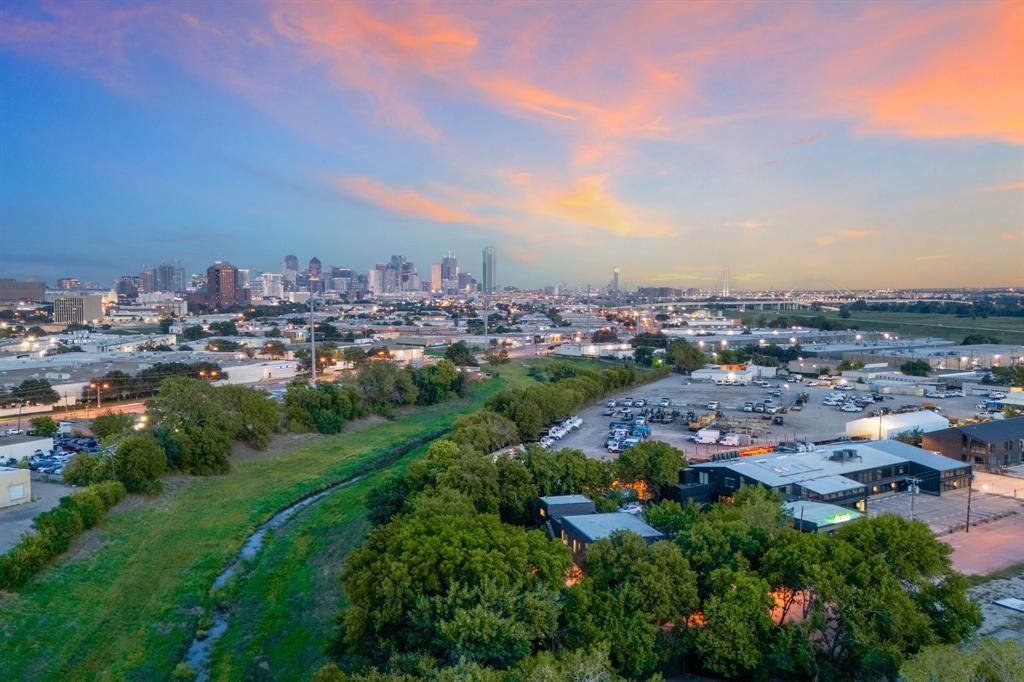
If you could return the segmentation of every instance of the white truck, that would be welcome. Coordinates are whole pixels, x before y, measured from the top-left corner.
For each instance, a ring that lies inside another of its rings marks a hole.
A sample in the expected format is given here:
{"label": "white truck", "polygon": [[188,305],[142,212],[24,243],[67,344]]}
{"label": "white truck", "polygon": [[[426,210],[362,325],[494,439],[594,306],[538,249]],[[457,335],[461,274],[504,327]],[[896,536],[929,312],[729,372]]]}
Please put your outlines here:
{"label": "white truck", "polygon": [[696,433],[695,443],[700,444],[716,444],[721,434],[718,429],[702,429]]}

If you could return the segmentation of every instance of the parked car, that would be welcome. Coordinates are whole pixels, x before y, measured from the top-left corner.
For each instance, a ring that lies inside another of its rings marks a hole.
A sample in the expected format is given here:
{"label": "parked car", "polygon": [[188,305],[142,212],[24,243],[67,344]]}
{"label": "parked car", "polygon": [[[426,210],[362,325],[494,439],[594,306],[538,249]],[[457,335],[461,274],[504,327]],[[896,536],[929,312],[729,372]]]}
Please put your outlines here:
{"label": "parked car", "polygon": [[711,410],[718,410],[720,403],[716,400],[709,400],[706,404],[706,409]]}

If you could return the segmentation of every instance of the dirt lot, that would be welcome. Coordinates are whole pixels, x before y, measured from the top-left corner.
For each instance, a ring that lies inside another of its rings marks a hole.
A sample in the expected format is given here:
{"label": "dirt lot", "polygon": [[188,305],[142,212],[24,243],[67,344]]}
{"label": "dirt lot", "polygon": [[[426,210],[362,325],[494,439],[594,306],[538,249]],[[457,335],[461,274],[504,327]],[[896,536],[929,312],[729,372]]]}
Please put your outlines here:
{"label": "dirt lot", "polygon": [[[782,390],[782,397],[773,399],[777,405],[791,406],[800,392],[810,393],[810,399],[802,411],[785,413],[783,426],[772,426],[769,421],[760,419],[760,415],[742,412],[744,401],[761,402],[767,395],[767,389],[754,386],[721,386],[700,382],[689,383],[686,378],[674,374],[651,384],[613,396],[616,400],[626,397],[646,399],[649,405],[667,397],[673,408],[685,412],[691,409],[699,414],[705,412],[707,401],[717,400],[726,419],[739,430],[749,429],[757,436],[755,443],[776,443],[783,440],[826,437],[844,433],[846,422],[867,416],[868,411],[857,413],[845,413],[823,405],[824,398],[832,389],[820,386],[812,387],[772,380],[772,387]],[[604,449],[610,417],[601,415],[605,408],[602,402],[581,411],[584,424],[579,430],[560,441],[557,448],[578,448],[590,456],[599,459],[615,458]],[[714,446],[696,445],[686,440],[690,432],[685,424],[676,423],[667,425],[652,424],[652,438],[668,442],[684,450],[690,461],[705,461],[716,451],[731,449]],[[888,407],[937,401],[945,416],[962,417],[973,415],[979,399],[971,397],[948,399],[938,401],[907,396],[896,396],[883,402]]]}

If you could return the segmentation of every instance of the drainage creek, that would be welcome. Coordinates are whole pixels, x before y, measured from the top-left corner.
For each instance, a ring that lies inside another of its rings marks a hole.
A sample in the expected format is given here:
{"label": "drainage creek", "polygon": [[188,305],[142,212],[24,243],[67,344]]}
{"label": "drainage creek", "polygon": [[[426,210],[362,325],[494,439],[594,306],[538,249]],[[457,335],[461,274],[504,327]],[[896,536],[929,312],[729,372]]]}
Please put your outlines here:
{"label": "drainage creek", "polygon": [[[256,558],[263,549],[268,532],[279,529],[298,512],[340,489],[351,485],[363,479],[365,474],[338,482],[316,493],[301,499],[280,510],[253,531],[249,536],[233,560],[213,582],[212,590],[223,589],[234,576],[239,575],[245,563]],[[227,630],[229,622],[229,610],[225,608],[215,607],[212,614],[212,624],[206,631],[206,636],[202,638],[197,637],[193,639],[184,660],[196,673],[196,682],[206,682],[209,678],[209,668],[214,646]]]}

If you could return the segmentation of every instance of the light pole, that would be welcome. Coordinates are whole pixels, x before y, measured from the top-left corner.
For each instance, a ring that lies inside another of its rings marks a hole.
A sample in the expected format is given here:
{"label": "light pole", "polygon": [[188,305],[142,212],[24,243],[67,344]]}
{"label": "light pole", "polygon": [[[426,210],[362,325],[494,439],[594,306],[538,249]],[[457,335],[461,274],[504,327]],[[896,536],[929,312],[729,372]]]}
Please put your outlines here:
{"label": "light pole", "polygon": [[89,387],[96,389],[97,411],[99,411],[102,405],[101,399],[101,389],[105,390],[110,388],[110,383],[92,382]]}
{"label": "light pole", "polygon": [[316,375],[316,366],[317,362],[315,344],[314,302],[315,298],[311,292],[309,300],[310,318],[310,351],[311,373],[311,385],[315,387],[317,382]]}

